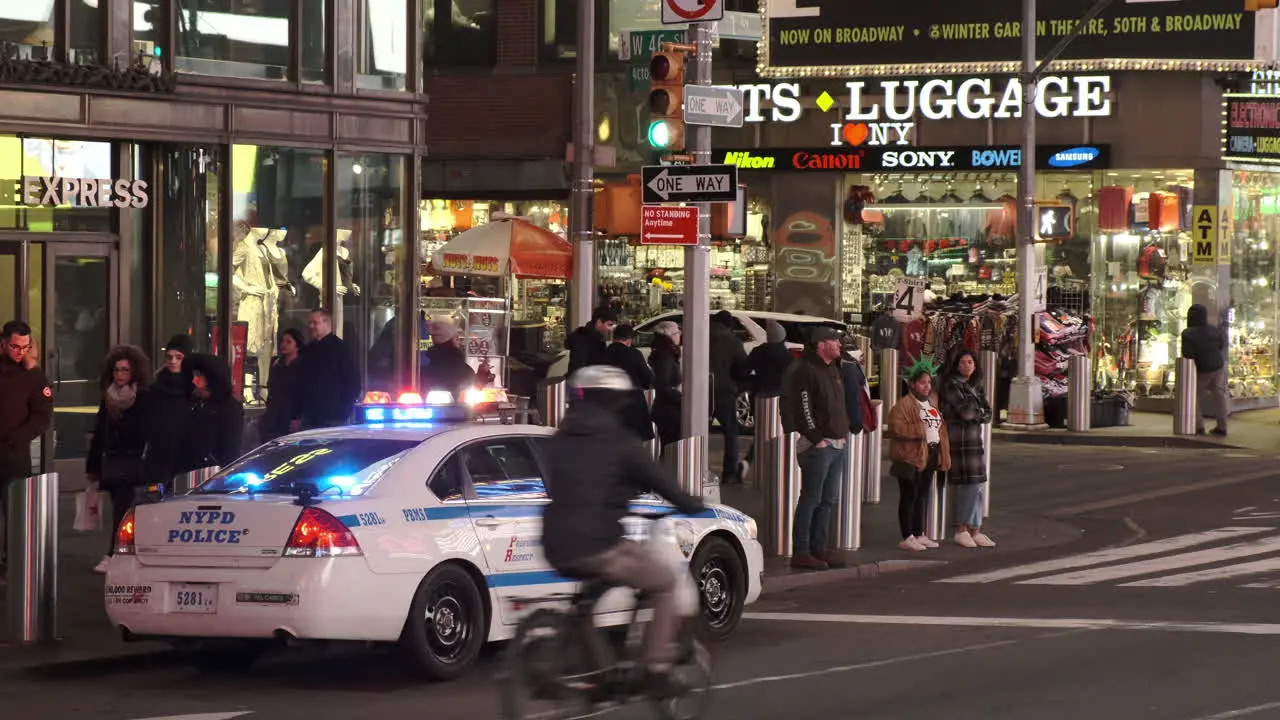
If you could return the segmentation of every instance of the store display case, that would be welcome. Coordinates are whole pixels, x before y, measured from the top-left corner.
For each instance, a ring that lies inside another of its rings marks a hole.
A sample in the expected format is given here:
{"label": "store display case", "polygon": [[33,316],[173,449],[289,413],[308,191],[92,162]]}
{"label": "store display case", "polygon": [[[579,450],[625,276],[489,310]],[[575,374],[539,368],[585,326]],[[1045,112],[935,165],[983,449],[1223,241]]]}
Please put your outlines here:
{"label": "store display case", "polygon": [[1280,238],[1280,179],[1269,173],[1234,172],[1233,177],[1231,283],[1231,309],[1228,314],[1229,337],[1228,382],[1233,405],[1240,409],[1256,406],[1274,406],[1277,393],[1277,242]]}

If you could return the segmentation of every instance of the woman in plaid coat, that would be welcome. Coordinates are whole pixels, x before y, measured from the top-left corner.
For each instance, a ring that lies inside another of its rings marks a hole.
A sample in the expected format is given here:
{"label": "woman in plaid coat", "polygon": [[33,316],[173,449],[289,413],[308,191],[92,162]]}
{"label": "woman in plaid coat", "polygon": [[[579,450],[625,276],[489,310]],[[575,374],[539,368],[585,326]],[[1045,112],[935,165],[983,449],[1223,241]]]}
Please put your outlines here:
{"label": "woman in plaid coat", "polygon": [[942,410],[949,433],[951,465],[947,478],[948,485],[954,487],[957,531],[953,541],[965,548],[994,547],[995,543],[981,531],[986,478],[985,461],[986,449],[983,442],[983,425],[991,421],[992,413],[980,384],[977,359],[974,353],[963,349],[954,357],[943,382],[942,395]]}

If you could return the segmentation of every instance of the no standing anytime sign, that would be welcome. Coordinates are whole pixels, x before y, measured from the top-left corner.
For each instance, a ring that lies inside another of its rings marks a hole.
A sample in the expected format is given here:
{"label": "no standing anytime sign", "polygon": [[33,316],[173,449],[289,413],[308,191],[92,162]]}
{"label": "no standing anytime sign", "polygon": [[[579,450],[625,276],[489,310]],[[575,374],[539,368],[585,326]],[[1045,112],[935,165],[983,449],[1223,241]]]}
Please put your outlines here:
{"label": "no standing anytime sign", "polygon": [[696,245],[698,240],[699,211],[697,207],[651,206],[642,206],[641,231],[641,244],[660,245]]}

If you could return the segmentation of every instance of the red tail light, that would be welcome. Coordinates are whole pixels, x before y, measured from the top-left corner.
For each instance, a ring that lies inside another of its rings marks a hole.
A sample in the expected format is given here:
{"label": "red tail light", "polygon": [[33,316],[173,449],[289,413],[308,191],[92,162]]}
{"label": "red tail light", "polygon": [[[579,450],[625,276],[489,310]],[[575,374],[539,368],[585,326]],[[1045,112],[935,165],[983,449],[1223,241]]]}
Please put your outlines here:
{"label": "red tail light", "polygon": [[294,527],[284,553],[286,557],[325,557],[363,555],[353,534],[342,522],[332,515],[318,508],[309,507],[304,509]]}
{"label": "red tail light", "polygon": [[120,555],[130,555],[135,554],[135,512],[132,508],[127,511],[115,533],[115,544],[114,553]]}

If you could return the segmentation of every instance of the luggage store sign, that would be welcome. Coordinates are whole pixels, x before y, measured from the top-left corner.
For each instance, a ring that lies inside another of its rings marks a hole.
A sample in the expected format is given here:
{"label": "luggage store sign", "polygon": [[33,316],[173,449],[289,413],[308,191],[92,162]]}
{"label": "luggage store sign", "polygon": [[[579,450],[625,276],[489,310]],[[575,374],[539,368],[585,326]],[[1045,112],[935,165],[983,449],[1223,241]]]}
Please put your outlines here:
{"label": "luggage store sign", "polygon": [[1233,161],[1272,164],[1280,164],[1280,97],[1262,97],[1246,95],[1234,95],[1225,97],[1225,108],[1223,150],[1224,159]]}
{"label": "luggage store sign", "polygon": [[[978,64],[1013,71],[1021,57],[1021,0],[987,0],[969,3],[952,0],[918,0],[908,3],[873,3],[844,0],[767,0],[765,77],[814,76],[826,69],[841,68],[841,74],[892,75],[920,72],[962,73],[975,71],[959,64]],[[1178,2],[1115,2],[1085,26],[1081,35],[1068,46],[1061,60],[1078,61],[1076,69],[1111,67],[1131,69],[1172,69],[1159,61],[1253,61],[1255,56],[1255,13],[1244,12],[1242,0],[1182,0]],[[1072,0],[1042,0],[1038,7],[1037,50],[1042,56],[1070,32],[1088,4]]]}

